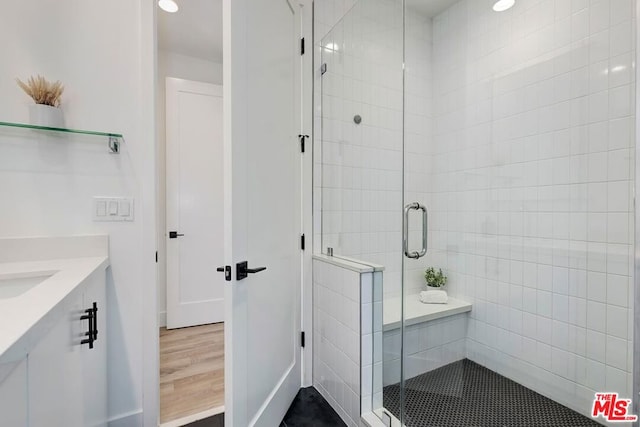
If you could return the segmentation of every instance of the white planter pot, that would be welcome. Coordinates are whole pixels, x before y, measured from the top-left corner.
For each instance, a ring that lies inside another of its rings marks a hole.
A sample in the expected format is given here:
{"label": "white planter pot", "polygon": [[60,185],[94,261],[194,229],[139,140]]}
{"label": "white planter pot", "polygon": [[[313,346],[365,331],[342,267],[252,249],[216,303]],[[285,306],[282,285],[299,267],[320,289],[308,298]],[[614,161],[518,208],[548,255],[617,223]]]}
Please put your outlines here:
{"label": "white planter pot", "polygon": [[29,110],[30,124],[41,126],[57,128],[64,128],[64,118],[62,109],[46,105],[38,104],[29,105]]}
{"label": "white planter pot", "polygon": [[445,290],[445,289],[444,285],[443,287],[434,287],[427,285],[426,286],[426,290],[430,291],[433,290]]}

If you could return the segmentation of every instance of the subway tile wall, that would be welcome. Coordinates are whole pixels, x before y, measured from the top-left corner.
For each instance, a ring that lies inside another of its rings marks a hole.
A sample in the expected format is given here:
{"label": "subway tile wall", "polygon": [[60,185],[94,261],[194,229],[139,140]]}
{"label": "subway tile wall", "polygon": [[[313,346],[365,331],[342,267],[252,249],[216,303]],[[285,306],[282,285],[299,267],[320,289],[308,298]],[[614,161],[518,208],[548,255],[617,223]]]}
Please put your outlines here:
{"label": "subway tile wall", "polygon": [[314,322],[313,383],[316,388],[349,426],[360,426],[361,390],[361,372],[360,349],[361,340],[360,291],[363,286],[371,291],[372,287],[372,273],[362,274],[365,284],[361,284],[361,274],[321,260],[313,259],[313,290]]}
{"label": "subway tile wall", "polygon": [[[318,21],[316,37],[322,35],[316,51],[316,64],[327,64],[327,72],[323,75],[316,71],[316,136],[315,169],[316,242],[320,251],[332,246],[334,253],[385,265],[385,294],[390,298],[401,294],[402,247],[402,218],[401,214],[403,181],[402,166],[406,161],[406,202],[418,201],[424,204],[428,188],[427,174],[424,165],[432,148],[432,88],[431,19],[409,11],[406,15],[406,54],[404,89],[405,120],[403,124],[402,28],[402,3],[396,0],[370,0],[354,3],[317,3]],[[408,263],[405,292],[416,293],[421,289],[426,260]],[[419,248],[420,217],[411,216],[410,248]],[[354,115],[361,115],[362,123],[358,125],[353,122]],[[403,160],[403,125],[405,138],[406,160]],[[347,14],[341,18],[338,12],[346,10]]]}
{"label": "subway tile wall", "polygon": [[375,271],[372,275],[373,284],[369,283],[368,276],[361,276],[361,352],[361,366],[362,370],[361,377],[361,410],[363,414],[383,407],[383,339],[382,322],[375,320],[382,317],[382,295],[383,271]]}
{"label": "subway tile wall", "polygon": [[[466,342],[468,322],[468,313],[463,313],[431,321],[411,325],[405,328],[404,355],[404,374],[406,380],[463,359],[466,357]],[[383,336],[384,344],[384,365],[383,382],[384,386],[400,383],[401,377],[401,330],[397,329],[384,331]]]}
{"label": "subway tile wall", "polygon": [[631,397],[632,339],[632,274],[635,90],[634,2],[630,0],[571,1],[561,0],[518,0],[512,10],[499,14],[491,11],[492,1],[465,0],[458,3],[433,19],[434,152],[424,166],[428,173],[432,263],[446,267],[450,280],[450,294],[473,303],[468,332],[467,350],[469,358],[584,413],[588,413],[595,391],[612,390]]}
{"label": "subway tile wall", "polygon": [[[322,143],[315,145],[315,179],[316,239],[322,250],[332,246],[335,254],[385,265],[385,291],[393,282],[396,293],[400,293],[401,251],[401,212],[398,208],[402,202],[402,108],[403,104],[402,67],[402,10],[400,2],[392,0],[369,0],[356,2],[349,11],[319,42],[316,55],[317,73],[316,87],[317,95],[315,140]],[[336,19],[337,13],[321,12],[320,19],[325,16]],[[319,73],[320,64],[326,64],[327,70],[323,76]],[[363,119],[359,125],[353,121],[357,114]],[[326,6],[321,2],[316,2],[316,11]],[[331,9],[345,10],[345,6]]]}

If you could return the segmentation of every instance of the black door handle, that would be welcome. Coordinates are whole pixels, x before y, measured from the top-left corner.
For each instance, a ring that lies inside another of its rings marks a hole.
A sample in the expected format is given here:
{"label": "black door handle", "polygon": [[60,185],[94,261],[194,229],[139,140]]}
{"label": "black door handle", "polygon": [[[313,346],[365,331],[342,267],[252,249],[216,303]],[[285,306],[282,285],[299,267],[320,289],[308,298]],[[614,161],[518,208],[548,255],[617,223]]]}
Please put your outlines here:
{"label": "black door handle", "polygon": [[184,236],[184,234],[180,234],[176,231],[170,231],[169,234],[169,238],[173,239],[179,237]]}
{"label": "black door handle", "polygon": [[267,269],[267,267],[260,267],[252,269],[248,268],[248,261],[244,261],[236,264],[236,280],[241,280],[245,278],[250,274],[254,274],[263,271]]}

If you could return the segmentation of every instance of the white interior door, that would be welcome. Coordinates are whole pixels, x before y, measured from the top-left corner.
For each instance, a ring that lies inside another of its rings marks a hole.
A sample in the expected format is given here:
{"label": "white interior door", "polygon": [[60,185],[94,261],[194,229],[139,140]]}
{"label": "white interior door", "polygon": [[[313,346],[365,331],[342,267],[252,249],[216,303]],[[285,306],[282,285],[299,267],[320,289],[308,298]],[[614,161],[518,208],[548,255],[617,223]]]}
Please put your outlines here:
{"label": "white interior door", "polygon": [[224,257],[223,114],[222,86],[173,78],[166,79],[166,152],[167,202],[167,328],[177,328],[224,321],[224,278],[216,272],[216,266]]}
{"label": "white interior door", "polygon": [[[233,280],[227,283],[225,295],[228,314],[225,327],[225,424],[236,426],[278,426],[300,387],[300,275],[301,261],[300,238],[300,152],[298,143],[300,100],[299,82],[300,72],[300,21],[299,6],[286,0],[261,1],[239,0],[224,0],[225,153],[225,264],[232,266]],[[249,268],[267,267],[241,280],[236,273],[236,264],[247,260]]]}

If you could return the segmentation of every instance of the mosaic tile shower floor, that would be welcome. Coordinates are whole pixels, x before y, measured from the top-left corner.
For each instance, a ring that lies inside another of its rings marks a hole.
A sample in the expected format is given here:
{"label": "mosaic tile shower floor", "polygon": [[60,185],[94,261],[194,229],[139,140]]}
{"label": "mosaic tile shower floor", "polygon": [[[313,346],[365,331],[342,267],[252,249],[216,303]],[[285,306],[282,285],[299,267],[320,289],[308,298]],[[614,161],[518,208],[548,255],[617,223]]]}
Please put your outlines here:
{"label": "mosaic tile shower floor", "polygon": [[[595,427],[602,425],[513,381],[469,360],[465,359],[408,380],[405,394],[405,426],[410,427]],[[400,408],[400,384],[384,387],[384,406],[398,418]]]}

